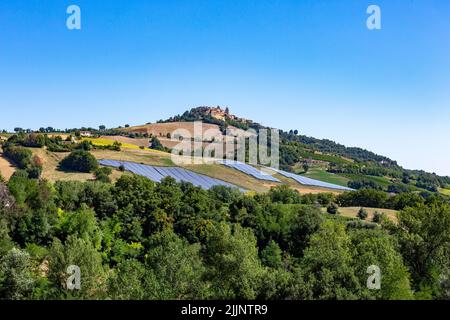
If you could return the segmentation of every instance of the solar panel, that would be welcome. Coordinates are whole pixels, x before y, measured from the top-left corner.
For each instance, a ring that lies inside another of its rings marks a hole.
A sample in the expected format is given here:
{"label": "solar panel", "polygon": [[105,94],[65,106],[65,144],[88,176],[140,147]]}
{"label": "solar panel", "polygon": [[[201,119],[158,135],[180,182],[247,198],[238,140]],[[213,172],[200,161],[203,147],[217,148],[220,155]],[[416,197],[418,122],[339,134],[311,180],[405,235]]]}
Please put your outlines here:
{"label": "solar panel", "polygon": [[233,188],[237,188],[242,192],[246,191],[230,183],[203,175],[192,172],[183,168],[173,167],[158,167],[134,163],[132,162],[103,159],[98,162],[104,166],[117,167],[124,166],[125,170],[129,171],[135,174],[143,176],[155,182],[160,182],[165,177],[169,176],[173,178],[178,182],[183,181],[191,183],[195,186],[205,189],[209,189],[215,186],[225,186]]}
{"label": "solar panel", "polygon": [[253,167],[247,164],[240,162],[232,160],[219,160],[218,163],[220,163],[224,165],[242,172],[255,178],[259,180],[262,180],[276,182],[280,182],[280,180]]}
{"label": "solar panel", "polygon": [[302,176],[281,170],[267,167],[267,168],[272,170],[286,177],[290,178],[294,180],[300,184],[305,185],[321,187],[326,188],[340,190],[349,191],[353,191],[353,189],[346,187],[321,181]]}

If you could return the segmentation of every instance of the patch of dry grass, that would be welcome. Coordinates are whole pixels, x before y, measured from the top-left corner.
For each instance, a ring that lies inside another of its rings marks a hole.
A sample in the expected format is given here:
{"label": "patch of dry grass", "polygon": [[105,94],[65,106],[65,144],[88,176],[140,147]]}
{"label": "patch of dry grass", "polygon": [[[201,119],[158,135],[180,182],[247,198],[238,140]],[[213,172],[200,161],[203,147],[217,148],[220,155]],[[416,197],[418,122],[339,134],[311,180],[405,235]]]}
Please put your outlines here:
{"label": "patch of dry grass", "polygon": [[[372,221],[374,213],[377,212],[383,213],[392,221],[397,222],[398,220],[397,216],[398,212],[399,211],[389,209],[377,208],[370,208],[364,207],[368,214],[366,221]],[[357,218],[357,215],[361,207],[340,207],[339,210],[339,214],[345,217],[352,218]],[[323,211],[326,212],[326,208],[323,208]]]}
{"label": "patch of dry grass", "polygon": [[16,169],[16,167],[7,159],[3,156],[3,152],[1,150],[0,153],[0,174],[7,182],[9,179],[14,173]]}

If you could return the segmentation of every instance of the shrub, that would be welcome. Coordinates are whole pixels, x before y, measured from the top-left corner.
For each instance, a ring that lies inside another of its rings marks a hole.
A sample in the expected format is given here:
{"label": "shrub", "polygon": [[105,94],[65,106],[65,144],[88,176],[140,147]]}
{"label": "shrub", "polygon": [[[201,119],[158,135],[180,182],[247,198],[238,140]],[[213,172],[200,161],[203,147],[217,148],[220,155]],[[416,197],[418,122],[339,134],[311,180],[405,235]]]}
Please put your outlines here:
{"label": "shrub", "polygon": [[71,154],[61,161],[60,166],[62,169],[80,172],[84,172],[88,173],[93,171],[98,168],[98,162],[92,154],[87,151],[83,150],[74,150]]}
{"label": "shrub", "polygon": [[335,203],[331,203],[327,208],[327,212],[334,215],[339,214],[338,208],[339,208],[337,204]]}
{"label": "shrub", "polygon": [[380,212],[376,211],[373,216],[372,221],[375,223],[381,223],[386,217],[386,215],[382,212]]}
{"label": "shrub", "polygon": [[75,148],[78,149],[88,151],[92,150],[93,146],[91,141],[85,140],[78,144],[79,145]]}
{"label": "shrub", "polygon": [[153,137],[150,142],[150,148],[155,150],[164,151],[165,151],[165,149],[164,147],[161,143],[158,138],[154,137]]}
{"label": "shrub", "polygon": [[29,150],[25,148],[16,146],[11,146],[4,149],[4,153],[6,157],[7,157],[11,160],[21,169],[25,169],[31,164],[32,152]]}
{"label": "shrub", "polygon": [[361,209],[359,210],[357,215],[361,220],[365,220],[368,216],[368,212],[363,208],[359,208]]}
{"label": "shrub", "polygon": [[111,183],[111,180],[109,176],[112,172],[112,169],[108,167],[101,167],[103,168],[98,168],[94,173],[96,180],[102,182],[107,183]]}

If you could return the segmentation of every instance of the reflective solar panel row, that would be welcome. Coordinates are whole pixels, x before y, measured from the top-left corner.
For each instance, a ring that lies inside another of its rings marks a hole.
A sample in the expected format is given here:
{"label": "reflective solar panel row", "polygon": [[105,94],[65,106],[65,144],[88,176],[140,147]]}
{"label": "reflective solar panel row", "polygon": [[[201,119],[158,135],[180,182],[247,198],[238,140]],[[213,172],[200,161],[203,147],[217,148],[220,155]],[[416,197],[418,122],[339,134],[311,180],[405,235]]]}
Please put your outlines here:
{"label": "reflective solar panel row", "polygon": [[[238,187],[230,183],[203,175],[192,172],[183,168],[173,167],[161,167],[139,164],[125,161],[109,160],[105,159],[98,162],[104,166],[108,166],[117,168],[123,166],[125,170],[148,178],[153,181],[160,182],[165,177],[169,176],[173,178],[178,182],[184,181],[189,182],[196,186],[206,189],[210,189],[214,186],[224,186],[234,188]],[[241,191],[246,191],[240,188]]]}
{"label": "reflective solar panel row", "polygon": [[269,174],[263,172],[255,168],[250,165],[237,161],[231,160],[220,160],[217,162],[226,166],[237,170],[254,177],[255,178],[259,180],[263,180],[275,182],[280,182],[280,180],[276,178]]}
{"label": "reflective solar panel row", "polygon": [[305,177],[295,174],[281,170],[273,168],[268,168],[284,176],[292,179],[303,185],[314,186],[332,189],[348,191],[353,191],[353,189],[346,187],[334,184],[328,183],[313,179]]}

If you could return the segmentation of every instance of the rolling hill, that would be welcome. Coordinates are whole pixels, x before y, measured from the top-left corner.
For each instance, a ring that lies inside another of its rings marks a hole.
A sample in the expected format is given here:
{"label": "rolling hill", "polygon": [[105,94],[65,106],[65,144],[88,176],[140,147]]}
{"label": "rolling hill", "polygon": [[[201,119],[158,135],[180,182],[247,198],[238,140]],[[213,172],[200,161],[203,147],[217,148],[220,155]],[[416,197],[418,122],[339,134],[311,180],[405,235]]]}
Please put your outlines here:
{"label": "rolling hill", "polygon": [[[171,151],[185,149],[189,144],[192,151],[200,145],[202,149],[207,147],[211,149],[220,148],[229,154],[236,152],[233,147],[238,136],[248,138],[253,134],[249,129],[256,131],[267,127],[248,119],[241,118],[230,113],[229,109],[198,107],[168,119],[142,125],[99,130],[91,128],[72,129],[56,132],[44,133],[53,138],[59,136],[66,140],[80,132],[88,132],[79,139],[100,147],[92,152],[97,159],[119,160],[159,166],[173,166]],[[440,176],[422,171],[405,170],[394,161],[388,158],[360,148],[349,148],[329,140],[321,140],[301,135],[296,129],[285,132],[280,129],[280,168],[286,171],[334,185],[356,189],[371,188],[391,193],[398,193],[408,191],[422,193],[438,193],[449,196],[450,178]],[[193,171],[231,183],[248,190],[263,192],[278,184],[287,184],[303,193],[340,192],[333,189],[302,185],[284,177],[277,176],[280,182],[261,181],[242,172],[237,171],[216,163],[191,164],[187,163],[180,166]],[[92,175],[64,173],[58,169],[58,163],[66,155],[64,146],[61,150],[30,148],[33,153],[44,160],[43,178],[53,181],[60,179],[67,180],[73,179],[80,180],[92,179]],[[2,175],[7,179],[14,171],[14,167],[3,157],[0,162]],[[164,148],[160,151],[150,149],[152,139],[157,139]],[[104,150],[116,142],[121,144],[120,151]],[[195,121],[201,121],[201,128],[195,125]],[[201,139],[195,140],[193,135],[200,135]],[[2,140],[6,140],[12,134],[7,134]],[[117,178],[119,174],[115,172],[113,178]],[[208,154],[211,158],[216,155]]]}

